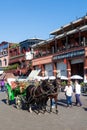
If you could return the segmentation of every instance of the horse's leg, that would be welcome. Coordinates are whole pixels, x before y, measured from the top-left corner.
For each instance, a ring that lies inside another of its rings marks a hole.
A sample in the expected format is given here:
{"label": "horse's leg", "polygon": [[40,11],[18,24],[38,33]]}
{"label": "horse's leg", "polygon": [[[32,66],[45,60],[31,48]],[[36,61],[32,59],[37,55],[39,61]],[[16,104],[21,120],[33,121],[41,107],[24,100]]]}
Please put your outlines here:
{"label": "horse's leg", "polygon": [[30,109],[28,109],[31,114],[32,112],[32,105],[30,103],[29,108]]}
{"label": "horse's leg", "polygon": [[30,112],[30,106],[28,102],[26,103],[28,104],[26,104],[28,112]]}
{"label": "horse's leg", "polygon": [[46,110],[47,101],[47,97],[44,97],[42,101],[43,103],[42,107],[43,105],[43,111],[45,114]]}
{"label": "horse's leg", "polygon": [[28,110],[31,114],[32,112],[32,102],[30,101],[34,100],[30,97],[28,97],[27,108],[28,106]]}
{"label": "horse's leg", "polygon": [[50,98],[50,112],[52,112],[52,98]]}
{"label": "horse's leg", "polygon": [[35,99],[35,101],[38,113],[36,114],[40,114],[40,99],[36,98],[38,99]]}
{"label": "horse's leg", "polygon": [[57,98],[53,99],[55,100],[55,109],[57,115],[58,113],[58,107],[57,102]]}
{"label": "horse's leg", "polygon": [[48,101],[49,99],[47,95],[45,98],[45,112],[48,111],[47,109],[48,103]]}

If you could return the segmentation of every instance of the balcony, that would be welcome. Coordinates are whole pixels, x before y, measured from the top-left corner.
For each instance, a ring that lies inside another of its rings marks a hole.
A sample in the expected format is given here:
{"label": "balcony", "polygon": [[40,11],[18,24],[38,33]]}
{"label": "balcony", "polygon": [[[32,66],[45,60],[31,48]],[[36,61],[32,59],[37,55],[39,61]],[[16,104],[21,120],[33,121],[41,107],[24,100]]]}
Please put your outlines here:
{"label": "balcony", "polygon": [[25,54],[20,54],[18,55],[12,56],[11,55],[10,60],[17,58],[19,58],[25,56]]}
{"label": "balcony", "polygon": [[19,62],[25,59],[25,54],[20,54],[18,55],[17,55],[9,57],[9,64],[16,63],[14,62]]}
{"label": "balcony", "polygon": [[[50,49],[50,50],[43,51],[39,51],[34,55],[34,59],[41,58],[42,57],[46,57],[52,55],[61,54],[66,53],[72,51],[83,49],[86,47],[87,47],[87,43],[86,41],[84,45],[82,41],[79,45],[79,43],[73,43],[75,44],[68,43],[66,47],[65,46],[57,47],[56,51],[55,49],[53,53],[52,48],[51,46]],[[49,44],[49,46],[50,46],[50,45]]]}

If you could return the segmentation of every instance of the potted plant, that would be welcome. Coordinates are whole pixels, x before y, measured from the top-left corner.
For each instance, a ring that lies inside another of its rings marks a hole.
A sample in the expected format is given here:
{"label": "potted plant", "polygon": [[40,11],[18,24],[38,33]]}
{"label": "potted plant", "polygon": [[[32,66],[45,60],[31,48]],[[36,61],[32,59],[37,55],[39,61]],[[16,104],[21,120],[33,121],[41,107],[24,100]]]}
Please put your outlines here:
{"label": "potted plant", "polygon": [[66,81],[62,81],[61,84],[61,91],[63,92],[66,85],[67,84]]}

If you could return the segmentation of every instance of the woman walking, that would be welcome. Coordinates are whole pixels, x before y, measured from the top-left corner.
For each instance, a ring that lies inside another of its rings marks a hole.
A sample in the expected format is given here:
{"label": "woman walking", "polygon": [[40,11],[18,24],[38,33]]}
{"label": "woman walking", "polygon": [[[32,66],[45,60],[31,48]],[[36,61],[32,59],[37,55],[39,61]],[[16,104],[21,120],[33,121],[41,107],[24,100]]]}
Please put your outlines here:
{"label": "woman walking", "polygon": [[67,85],[64,90],[66,94],[67,106],[68,108],[70,104],[71,107],[72,105],[72,99],[73,89],[71,85],[71,83],[72,82],[68,81]]}

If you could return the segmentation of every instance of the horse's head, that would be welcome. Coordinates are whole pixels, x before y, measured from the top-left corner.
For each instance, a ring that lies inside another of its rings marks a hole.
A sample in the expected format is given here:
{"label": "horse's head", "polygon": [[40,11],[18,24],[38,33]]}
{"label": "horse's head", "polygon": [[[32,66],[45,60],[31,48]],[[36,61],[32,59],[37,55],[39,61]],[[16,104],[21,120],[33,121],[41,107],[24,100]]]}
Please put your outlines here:
{"label": "horse's head", "polygon": [[43,80],[41,84],[42,89],[46,92],[50,90],[49,83],[47,79],[45,80]]}
{"label": "horse's head", "polygon": [[54,93],[57,92],[58,92],[60,87],[61,81],[60,79],[56,79],[51,81],[50,82],[50,87],[53,93],[54,91]]}
{"label": "horse's head", "polygon": [[61,79],[60,78],[56,78],[54,81],[54,86],[56,86],[58,88],[62,87],[61,86]]}

